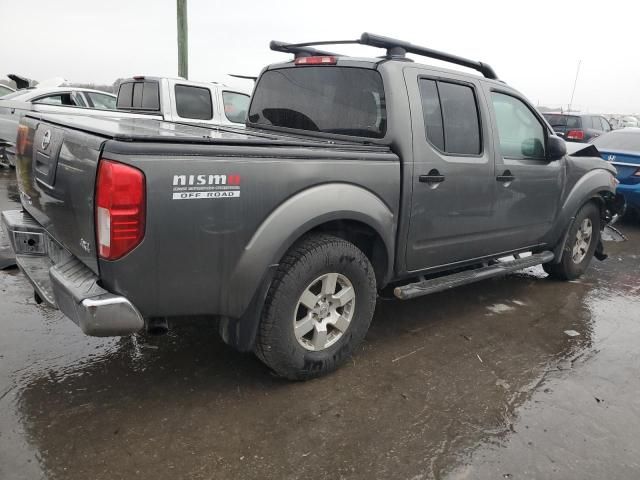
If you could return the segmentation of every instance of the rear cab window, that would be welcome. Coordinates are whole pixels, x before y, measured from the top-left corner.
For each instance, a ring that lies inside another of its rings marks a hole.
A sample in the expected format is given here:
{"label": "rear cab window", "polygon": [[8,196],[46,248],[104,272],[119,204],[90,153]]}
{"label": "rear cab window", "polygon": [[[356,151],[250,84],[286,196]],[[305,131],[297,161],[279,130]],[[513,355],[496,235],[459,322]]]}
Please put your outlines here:
{"label": "rear cab window", "polygon": [[385,96],[382,78],[376,70],[357,67],[325,66],[304,66],[280,68],[264,72],[255,89],[248,116],[248,124],[258,126],[295,130],[371,138],[383,138],[386,132],[386,113]]}
{"label": "rear cab window", "polygon": [[116,109],[135,110],[141,110],[160,111],[159,85],[157,81],[146,80],[144,81],[132,81],[122,83],[119,88],[116,103]]}

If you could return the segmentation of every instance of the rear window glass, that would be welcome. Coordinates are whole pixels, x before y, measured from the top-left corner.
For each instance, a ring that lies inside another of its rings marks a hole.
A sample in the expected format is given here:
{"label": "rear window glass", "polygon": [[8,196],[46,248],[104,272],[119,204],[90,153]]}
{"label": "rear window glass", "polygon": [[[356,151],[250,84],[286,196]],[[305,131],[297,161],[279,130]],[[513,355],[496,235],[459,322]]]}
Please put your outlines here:
{"label": "rear window glass", "polygon": [[181,85],[175,85],[176,109],[179,116],[183,118],[193,119],[208,120],[213,117],[213,112],[211,95],[210,90],[206,88]]}
{"label": "rear window glass", "polygon": [[481,139],[479,118],[475,96],[472,87],[448,82],[420,79],[420,90],[427,138],[441,151],[451,154],[474,155],[481,153]]}
{"label": "rear window glass", "polygon": [[248,95],[235,92],[226,91],[222,92],[225,115],[229,121],[236,123],[245,123],[250,100]]}
{"label": "rear window glass", "polygon": [[139,81],[137,82],[127,82],[121,84],[118,93],[116,107],[119,109],[134,109],[151,110],[156,111],[160,109],[159,90],[159,84],[155,81]]}
{"label": "rear window glass", "polygon": [[640,131],[626,131],[613,131],[598,137],[591,142],[593,144],[598,148],[609,150],[635,152],[640,152]]}
{"label": "rear window glass", "polygon": [[555,114],[544,114],[544,116],[552,127],[560,127],[577,128],[581,128],[582,126],[580,117],[567,115]]}
{"label": "rear window glass", "polygon": [[381,76],[377,71],[359,68],[317,66],[315,67],[305,66],[267,71],[261,77],[255,91],[248,118],[252,124],[287,128],[317,132],[374,138],[382,138],[386,131],[386,112],[384,91]]}

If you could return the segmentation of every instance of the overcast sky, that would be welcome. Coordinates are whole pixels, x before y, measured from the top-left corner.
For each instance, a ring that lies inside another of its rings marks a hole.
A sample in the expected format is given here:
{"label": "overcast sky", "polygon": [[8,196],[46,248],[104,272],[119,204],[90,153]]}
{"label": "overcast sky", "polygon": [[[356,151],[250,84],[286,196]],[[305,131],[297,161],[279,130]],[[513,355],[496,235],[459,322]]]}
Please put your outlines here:
{"label": "overcast sky", "polygon": [[[401,38],[414,43],[483,61],[492,65],[501,79],[523,92],[535,104],[556,106],[569,104],[578,60],[582,62],[573,104],[584,111],[607,113],[640,113],[640,34],[638,27],[640,8],[635,1],[568,1],[526,0],[420,1],[288,0],[284,1],[188,0],[189,30],[189,73],[192,80],[215,80],[238,85],[227,73],[256,75],[264,65],[288,58],[267,48],[271,39],[299,42],[311,40],[356,38],[365,31]],[[112,83],[116,78],[142,74],[177,75],[176,0],[0,0],[2,16],[0,51],[0,74],[17,73],[39,80],[61,76],[73,82]],[[350,54],[379,55],[380,50],[356,46],[338,49]]]}

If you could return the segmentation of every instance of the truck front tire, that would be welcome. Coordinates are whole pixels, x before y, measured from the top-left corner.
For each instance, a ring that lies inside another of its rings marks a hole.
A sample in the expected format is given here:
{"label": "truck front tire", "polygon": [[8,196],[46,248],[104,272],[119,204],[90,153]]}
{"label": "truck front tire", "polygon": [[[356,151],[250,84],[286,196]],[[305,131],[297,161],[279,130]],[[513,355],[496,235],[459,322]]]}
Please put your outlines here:
{"label": "truck front tire", "polygon": [[331,235],[319,234],[305,237],[290,249],[280,263],[266,298],[255,347],[255,354],[278,375],[293,380],[303,380],[323,375],[333,370],[346,361],[364,338],[371,322],[376,302],[376,281],[373,268],[368,258],[352,243]]}
{"label": "truck front tire", "polygon": [[600,240],[600,231],[601,219],[599,207],[590,201],[580,209],[570,227],[566,241],[562,252],[562,256],[559,263],[548,263],[543,265],[544,270],[550,277],[561,280],[573,280],[580,277],[586,270],[592,258]]}

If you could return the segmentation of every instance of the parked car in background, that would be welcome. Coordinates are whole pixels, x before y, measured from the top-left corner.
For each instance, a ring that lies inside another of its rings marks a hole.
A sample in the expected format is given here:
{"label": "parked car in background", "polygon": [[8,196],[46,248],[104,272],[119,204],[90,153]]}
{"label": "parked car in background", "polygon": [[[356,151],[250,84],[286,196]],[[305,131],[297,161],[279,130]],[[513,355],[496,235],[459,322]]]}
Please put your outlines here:
{"label": "parked car in background", "polygon": [[569,141],[578,142],[589,142],[592,138],[597,137],[612,130],[612,128],[608,121],[602,116],[598,115],[580,114],[548,113],[543,113],[543,115],[556,133],[561,137]]}
{"label": "parked car in background", "polygon": [[6,85],[2,84],[0,84],[0,97],[2,97],[8,94],[15,92],[16,91],[12,88]]}
{"label": "parked car in background", "polygon": [[640,214],[640,128],[630,127],[611,132],[598,138],[593,140],[592,144],[595,145],[601,154],[602,158],[613,164],[617,170],[617,178],[620,183],[617,188],[616,193],[623,197],[628,209]]}
{"label": "parked car in background", "polygon": [[165,120],[174,122],[210,125],[244,126],[250,99],[250,92],[228,87],[224,84],[213,82],[196,82],[178,78],[142,76],[136,76],[121,82],[117,96],[117,109],[129,112],[145,112],[161,116]]}
{"label": "parked car in background", "polygon": [[621,128],[634,127],[639,127],[640,123],[636,117],[632,116],[625,116],[620,119],[620,126]]}
{"label": "parked car in background", "polygon": [[[106,112],[115,110],[116,102],[116,96],[102,91],[87,89],[60,86],[60,87],[29,88],[15,91],[0,98],[0,160],[11,165],[15,165],[15,147],[20,119],[25,113],[30,111],[51,112],[63,110],[68,113],[86,114],[94,114],[98,111]],[[111,115],[122,115],[122,112],[115,112]]]}

